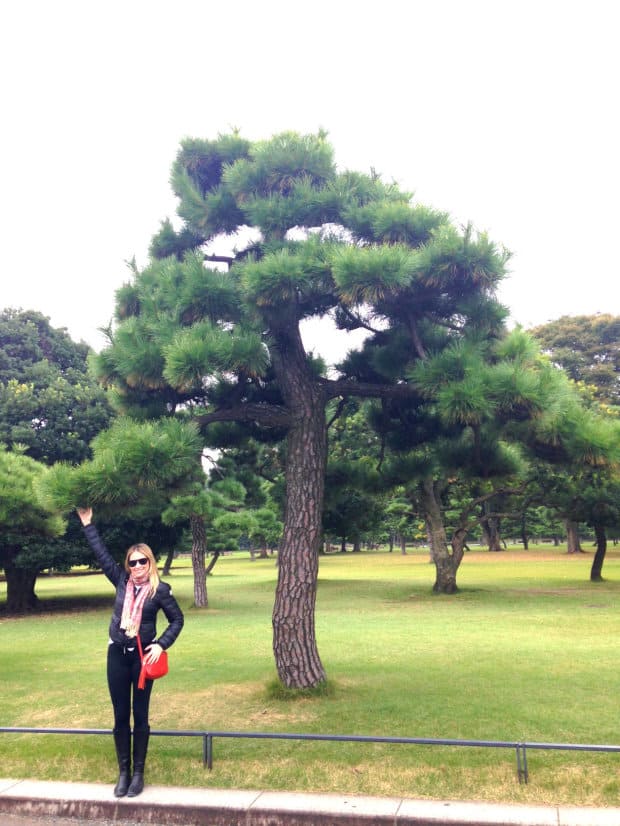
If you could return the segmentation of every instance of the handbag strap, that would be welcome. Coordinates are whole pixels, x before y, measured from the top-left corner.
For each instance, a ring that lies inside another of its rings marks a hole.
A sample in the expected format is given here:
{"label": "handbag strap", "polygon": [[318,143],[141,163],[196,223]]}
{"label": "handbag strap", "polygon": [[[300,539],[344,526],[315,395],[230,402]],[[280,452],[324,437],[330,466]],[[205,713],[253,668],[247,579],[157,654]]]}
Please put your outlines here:
{"label": "handbag strap", "polygon": [[144,663],[144,659],[142,647],[139,633],[138,632],[137,639],[140,659],[141,667],[137,685],[138,689],[145,689],[146,675],[145,673],[146,669],[146,664]]}

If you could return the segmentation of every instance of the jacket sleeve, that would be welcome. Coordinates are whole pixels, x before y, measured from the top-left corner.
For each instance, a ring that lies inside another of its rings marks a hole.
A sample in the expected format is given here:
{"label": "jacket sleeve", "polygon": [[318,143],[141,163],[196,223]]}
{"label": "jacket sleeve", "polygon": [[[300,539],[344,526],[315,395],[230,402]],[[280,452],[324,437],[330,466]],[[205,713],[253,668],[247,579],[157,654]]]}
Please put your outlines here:
{"label": "jacket sleeve", "polygon": [[97,560],[106,576],[116,588],[124,573],[123,568],[113,559],[100,536],[95,525],[91,524],[83,528],[87,540],[94,553]]}
{"label": "jacket sleeve", "polygon": [[169,624],[163,633],[159,635],[157,641],[164,650],[168,649],[175,641],[183,628],[184,622],[184,616],[175,598],[172,594],[170,586],[166,583],[160,582],[157,592],[158,599]]}

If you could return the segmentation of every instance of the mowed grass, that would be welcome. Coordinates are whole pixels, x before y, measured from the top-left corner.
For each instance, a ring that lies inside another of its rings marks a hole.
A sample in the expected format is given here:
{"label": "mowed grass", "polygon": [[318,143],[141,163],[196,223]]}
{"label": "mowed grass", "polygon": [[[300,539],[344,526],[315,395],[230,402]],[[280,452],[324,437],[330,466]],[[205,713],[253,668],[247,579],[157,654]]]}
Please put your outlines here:
{"label": "mowed grass", "polygon": [[[251,561],[246,553],[222,557],[208,580],[209,609],[191,608],[193,589],[189,560],[179,560],[168,579],[186,614],[186,627],[170,653],[171,673],[154,686],[151,721],[154,729],[290,732],[618,745],[620,551],[609,550],[602,583],[589,583],[592,553],[568,556],[561,548],[467,553],[459,574],[460,593],[449,598],[431,594],[434,572],[427,552],[340,554],[321,557],[316,615],[318,646],[333,691],[326,697],[291,700],[275,699],[267,691],[276,674],[271,647],[271,615],[277,571],[273,559]],[[213,771],[202,767],[202,739],[154,736],[151,743],[146,779],[153,784],[371,794],[387,796],[588,805],[620,805],[620,754],[528,751],[529,785],[518,784],[514,750],[381,744],[215,739]],[[10,618],[0,612],[0,726],[111,728],[111,711],[105,678],[105,654],[113,591],[101,574],[42,577],[36,589],[45,609],[33,617]],[[113,782],[116,769],[111,736],[0,735],[3,777]],[[7,586],[0,584],[0,607]]]}

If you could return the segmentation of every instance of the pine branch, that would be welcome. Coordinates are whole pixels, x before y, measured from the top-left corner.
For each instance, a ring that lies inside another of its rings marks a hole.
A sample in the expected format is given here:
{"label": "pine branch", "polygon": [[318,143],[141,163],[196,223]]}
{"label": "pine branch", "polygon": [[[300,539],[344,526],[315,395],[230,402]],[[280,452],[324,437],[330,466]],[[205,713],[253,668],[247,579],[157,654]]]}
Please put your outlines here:
{"label": "pine branch", "polygon": [[340,398],[337,408],[332,417],[327,423],[326,427],[327,431],[341,415],[343,411],[346,404],[346,398]]}
{"label": "pine branch", "polygon": [[498,488],[471,501],[468,506],[461,513],[458,520],[459,526],[465,526],[472,522],[481,523],[491,518],[505,518],[517,516],[514,514],[499,512],[491,512],[484,515],[484,517],[472,517],[472,512],[480,505],[499,495],[517,495],[524,492],[527,488],[530,482],[526,482],[515,488]]}
{"label": "pine branch", "polygon": [[418,356],[421,360],[426,360],[427,354],[422,342],[416,321],[411,315],[407,319],[407,325],[411,339],[413,343]]}
{"label": "pine branch", "polygon": [[289,427],[291,420],[290,414],[284,407],[275,405],[249,404],[244,403],[234,407],[219,409],[195,418],[201,429],[212,423],[225,421],[232,422],[253,422],[259,425],[270,427]]}
{"label": "pine branch", "polygon": [[343,315],[345,316],[358,328],[364,329],[374,334],[380,334],[381,330],[373,327],[362,319],[360,315],[354,313],[348,308],[343,306],[340,309]]}
{"label": "pine branch", "polygon": [[212,254],[204,254],[204,260],[214,262],[223,263],[227,263],[229,270],[236,259],[232,256],[228,256]]}

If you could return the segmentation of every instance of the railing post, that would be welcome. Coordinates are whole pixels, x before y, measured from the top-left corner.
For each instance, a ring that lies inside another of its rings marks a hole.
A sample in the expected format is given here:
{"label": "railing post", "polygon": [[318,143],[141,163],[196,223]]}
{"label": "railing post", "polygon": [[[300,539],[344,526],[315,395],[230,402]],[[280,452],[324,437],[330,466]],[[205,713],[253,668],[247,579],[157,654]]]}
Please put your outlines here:
{"label": "railing post", "polygon": [[517,768],[519,783],[522,784],[527,784],[529,779],[527,763],[527,755],[525,742],[516,745]]}

